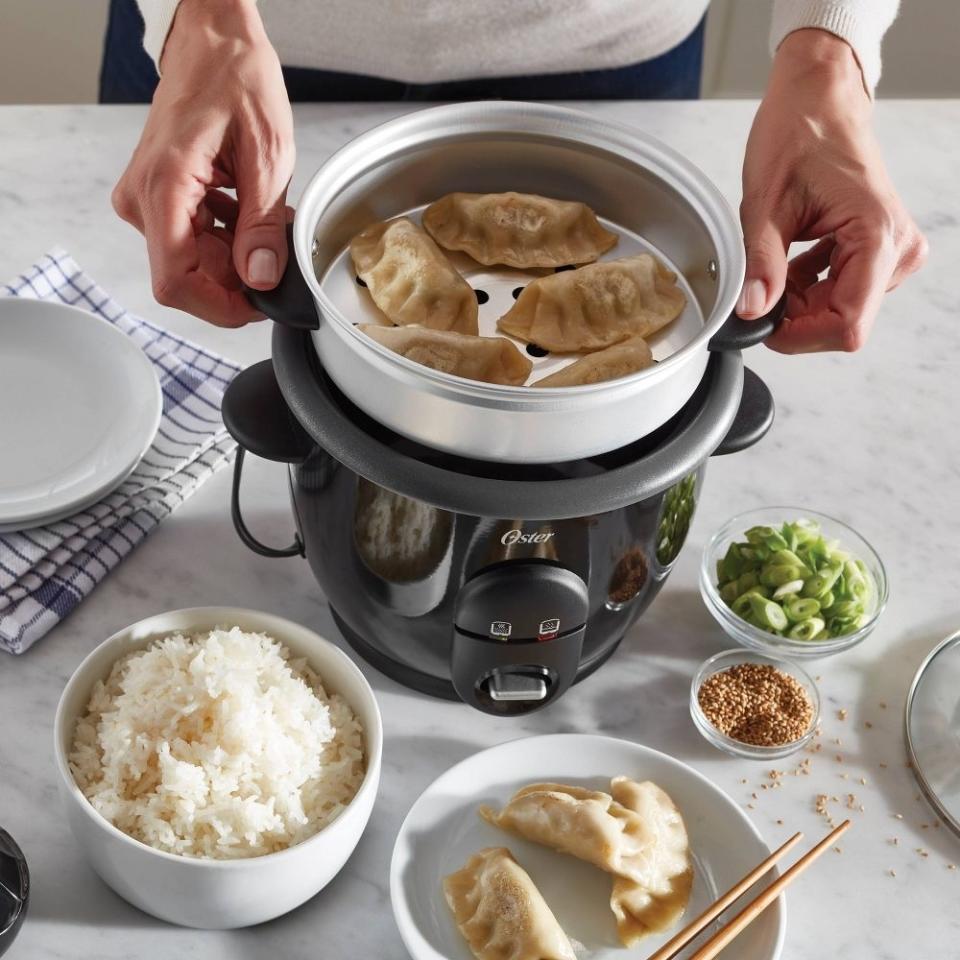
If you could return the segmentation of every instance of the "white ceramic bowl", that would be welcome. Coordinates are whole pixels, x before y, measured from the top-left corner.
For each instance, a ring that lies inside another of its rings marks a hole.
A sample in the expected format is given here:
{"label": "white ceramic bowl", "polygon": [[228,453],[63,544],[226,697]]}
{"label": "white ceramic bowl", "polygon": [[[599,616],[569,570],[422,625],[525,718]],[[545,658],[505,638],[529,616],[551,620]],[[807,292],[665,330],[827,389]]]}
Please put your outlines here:
{"label": "white ceramic bowl", "polygon": [[[274,615],[228,607],[201,607],[160,614],[135,623],[104,641],[80,664],[63,691],[55,717],[54,746],[62,802],[73,834],[96,872],[123,898],[153,916],[180,925],[210,929],[227,929],[252,925],[280,916],[311,898],[331,881],[353,852],[369,820],[379,784],[382,747],[382,720],[372,689],[354,662],[334,644],[302,626]],[[361,786],[347,809],[333,822],[312,837],[285,850],[264,856],[238,860],[202,860],[161,852],[121,832],[98,813],[85,798],[73,778],[67,760],[78,715],[85,709],[95,681],[106,678],[116,659],[145,646],[153,639],[174,632],[202,632],[218,625],[237,626],[246,631],[265,632],[287,646],[295,657],[305,657],[322,678],[326,689],[343,696],[363,724],[367,770]]]}

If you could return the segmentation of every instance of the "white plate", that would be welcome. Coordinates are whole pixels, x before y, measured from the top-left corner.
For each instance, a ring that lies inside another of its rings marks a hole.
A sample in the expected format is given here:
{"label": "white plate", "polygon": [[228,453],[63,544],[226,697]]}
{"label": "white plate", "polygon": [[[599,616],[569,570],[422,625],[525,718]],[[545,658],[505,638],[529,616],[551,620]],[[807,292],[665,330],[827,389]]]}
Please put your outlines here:
{"label": "white plate", "polygon": [[98,499],[128,476],[152,442],[162,414],[162,396],[157,377],[148,358],[127,335],[102,319],[86,311],[56,303],[9,297],[0,300],[0,531],[28,528],[66,516]]}
{"label": "white plate", "polygon": [[[596,960],[648,956],[674,933],[644,939],[629,951],[620,945],[609,901],[611,878],[590,865],[510,835],[482,821],[476,812],[481,803],[502,804],[521,786],[538,781],[561,782],[607,790],[611,776],[624,774],[639,780],[652,779],[670,794],[684,817],[695,862],[695,882],[686,920],[695,916],[769,854],[769,849],[741,809],[716,786],[682,762],[640,745],[603,736],[562,734],[515,740],[481,752],[456,765],[431,784],[412,807],[399,832],[391,864],[391,898],[395,918],[404,943],[414,960],[471,960],[472,955],[457,929],[441,889],[442,877],[462,867],[471,854],[486,846],[507,846],[531,876],[581,957]],[[728,960],[776,960],[780,955],[787,921],[782,896],[720,955]]]}

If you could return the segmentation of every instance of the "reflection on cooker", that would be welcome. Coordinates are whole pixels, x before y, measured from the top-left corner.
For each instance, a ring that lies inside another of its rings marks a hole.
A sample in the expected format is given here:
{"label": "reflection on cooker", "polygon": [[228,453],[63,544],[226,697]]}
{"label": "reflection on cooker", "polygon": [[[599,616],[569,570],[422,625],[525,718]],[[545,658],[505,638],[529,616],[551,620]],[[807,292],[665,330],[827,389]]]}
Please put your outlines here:
{"label": "reflection on cooker", "polygon": [[657,532],[657,541],[656,556],[660,566],[667,567],[673,563],[685,541],[696,504],[696,473],[691,473],[668,490],[665,494],[661,517]]}
{"label": "reflection on cooker", "polygon": [[446,554],[451,538],[453,524],[451,514],[420,501],[399,495],[359,478],[354,517],[354,539],[358,553],[370,571],[385,580],[400,584],[421,581],[437,569]]}
{"label": "reflection on cooker", "polygon": [[642,590],[647,580],[648,572],[648,566],[643,551],[637,546],[627,551],[618,561],[611,576],[608,591],[607,607],[612,610],[618,610],[635,598]]}

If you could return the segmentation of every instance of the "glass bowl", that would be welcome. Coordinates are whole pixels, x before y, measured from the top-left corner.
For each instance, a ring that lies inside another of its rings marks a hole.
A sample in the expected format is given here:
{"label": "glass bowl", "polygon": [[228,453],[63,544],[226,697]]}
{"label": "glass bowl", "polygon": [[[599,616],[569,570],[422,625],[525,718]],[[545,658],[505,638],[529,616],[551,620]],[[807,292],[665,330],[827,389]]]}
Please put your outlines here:
{"label": "glass bowl", "polygon": [[[746,647],[800,659],[825,657],[850,649],[861,643],[874,629],[886,605],[888,597],[888,583],[885,568],[873,547],[851,527],[827,515],[803,508],[786,506],[774,506],[749,511],[736,516],[721,527],[705,547],[700,570],[700,590],[707,608],[727,634],[736,642]],[[736,614],[720,596],[717,585],[716,566],[732,542],[743,541],[747,530],[759,525],[780,527],[786,520],[791,522],[801,518],[817,520],[826,539],[838,539],[840,547],[863,561],[873,582],[865,622],[855,632],[827,640],[803,641],[775,635],[749,623]]]}
{"label": "glass bowl", "polygon": [[[807,746],[815,735],[820,720],[820,697],[815,682],[803,668],[781,657],[746,650],[740,648],[722,652],[708,658],[698,670],[691,684],[689,708],[694,724],[703,737],[715,747],[733,756],[746,759],[769,761],[789,756]],[[699,689],[703,682],[714,674],[741,664],[756,664],[772,666],[791,676],[804,687],[813,709],[810,725],[806,731],[799,739],[777,746],[761,746],[745,743],[728,736],[715,727],[703,712],[698,699]]]}

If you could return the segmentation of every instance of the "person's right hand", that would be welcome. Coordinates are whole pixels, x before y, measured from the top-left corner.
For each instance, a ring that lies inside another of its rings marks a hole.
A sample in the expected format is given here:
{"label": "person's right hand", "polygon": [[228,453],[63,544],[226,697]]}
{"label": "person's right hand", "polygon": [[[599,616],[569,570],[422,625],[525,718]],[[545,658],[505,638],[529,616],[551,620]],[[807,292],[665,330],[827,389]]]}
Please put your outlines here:
{"label": "person's right hand", "polygon": [[[116,213],[143,233],[147,243],[154,295],[161,304],[178,308],[221,326],[236,327],[262,317],[242,294],[241,283],[260,290],[274,288],[286,266],[286,192],[295,159],[292,116],[278,59],[267,38],[253,0],[182,0],[162,54],[162,74],[140,141],[128,166],[112,194]],[[236,188],[236,200],[221,188]]]}

